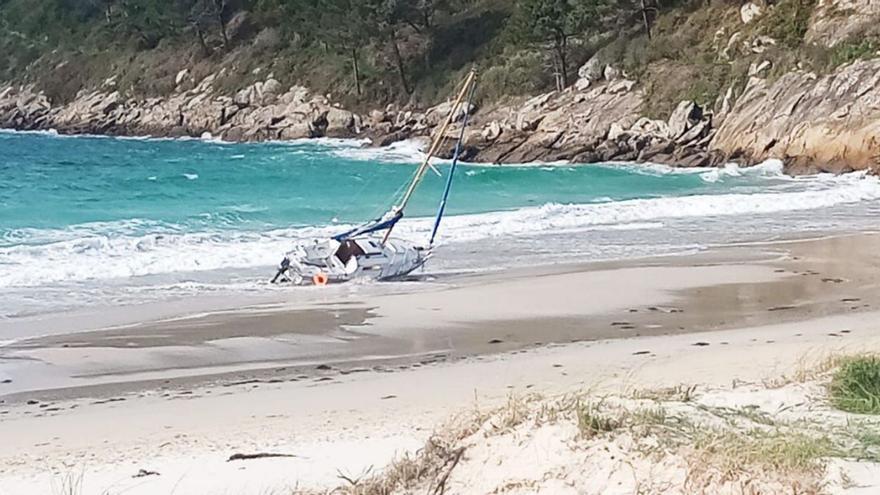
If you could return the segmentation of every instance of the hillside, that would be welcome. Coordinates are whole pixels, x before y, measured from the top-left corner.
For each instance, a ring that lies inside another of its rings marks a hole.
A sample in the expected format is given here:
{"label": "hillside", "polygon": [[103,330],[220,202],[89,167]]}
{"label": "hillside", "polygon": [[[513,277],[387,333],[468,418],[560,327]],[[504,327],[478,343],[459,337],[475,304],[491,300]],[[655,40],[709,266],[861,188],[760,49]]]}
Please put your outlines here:
{"label": "hillside", "polygon": [[647,160],[689,165],[712,165],[732,158],[749,163],[772,157],[785,159],[792,170],[872,168],[878,151],[873,140],[874,100],[880,96],[873,73],[880,39],[880,7],[869,0],[780,0],[775,2],[584,0],[325,0],[314,2],[295,0],[87,0],[0,0],[0,107],[0,126],[114,134],[199,135],[208,132],[232,140],[286,139],[299,137],[369,135],[381,143],[426,134],[436,122],[425,109],[443,100],[466,70],[475,65],[482,75],[477,122],[486,127],[470,139],[472,158],[484,161],[571,159],[585,162],[613,159]]}

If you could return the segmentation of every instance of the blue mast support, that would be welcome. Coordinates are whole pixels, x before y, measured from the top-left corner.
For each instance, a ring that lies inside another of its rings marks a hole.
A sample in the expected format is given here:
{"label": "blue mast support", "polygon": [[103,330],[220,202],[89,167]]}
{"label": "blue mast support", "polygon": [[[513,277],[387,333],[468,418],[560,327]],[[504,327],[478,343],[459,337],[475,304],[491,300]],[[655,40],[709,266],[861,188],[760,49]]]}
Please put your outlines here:
{"label": "blue mast support", "polygon": [[396,224],[403,216],[402,212],[396,212],[393,216],[381,218],[367,224],[337,235],[332,238],[335,240],[341,242],[349,239],[353,237],[364,235],[393,228]]}
{"label": "blue mast support", "polygon": [[469,111],[471,106],[476,87],[476,82],[473,82],[470,88],[466,107],[464,107],[465,113],[461,130],[454,152],[452,162],[447,179],[443,195],[439,206],[432,233],[430,238],[429,245],[433,245],[445,210],[450,192],[461,151],[465,131],[468,124],[470,113]]}

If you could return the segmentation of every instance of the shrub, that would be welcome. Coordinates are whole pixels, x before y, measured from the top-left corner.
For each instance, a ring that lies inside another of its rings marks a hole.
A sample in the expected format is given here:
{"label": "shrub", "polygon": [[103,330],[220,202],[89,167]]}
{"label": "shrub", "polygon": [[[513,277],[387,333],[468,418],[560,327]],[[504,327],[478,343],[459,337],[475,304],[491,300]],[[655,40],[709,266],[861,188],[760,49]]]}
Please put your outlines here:
{"label": "shrub", "polygon": [[846,360],[835,374],[831,383],[830,392],[832,402],[835,407],[844,411],[861,414],[880,414],[880,359],[876,356],[863,356]]}

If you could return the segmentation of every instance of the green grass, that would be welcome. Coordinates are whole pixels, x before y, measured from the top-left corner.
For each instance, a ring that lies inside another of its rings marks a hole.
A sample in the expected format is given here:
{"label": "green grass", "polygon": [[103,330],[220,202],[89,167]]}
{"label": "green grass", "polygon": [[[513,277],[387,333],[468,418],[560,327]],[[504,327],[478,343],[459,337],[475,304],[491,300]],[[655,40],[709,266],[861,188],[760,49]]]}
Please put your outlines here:
{"label": "green grass", "polygon": [[810,24],[810,20],[818,0],[782,0],[770,9],[762,23],[762,34],[769,36],[788,48],[795,49],[801,46]]}
{"label": "green grass", "polygon": [[852,358],[844,361],[834,375],[830,387],[831,402],[836,408],[848,412],[860,414],[880,414],[880,356],[862,356]]}

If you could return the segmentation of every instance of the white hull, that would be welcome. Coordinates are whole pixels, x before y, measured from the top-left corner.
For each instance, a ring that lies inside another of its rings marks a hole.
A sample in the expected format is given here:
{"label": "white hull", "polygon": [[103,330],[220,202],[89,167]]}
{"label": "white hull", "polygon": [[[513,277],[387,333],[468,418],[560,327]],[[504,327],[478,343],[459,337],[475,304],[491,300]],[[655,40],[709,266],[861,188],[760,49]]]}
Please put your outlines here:
{"label": "white hull", "polygon": [[342,241],[331,239],[315,239],[297,244],[284,258],[275,281],[288,282],[299,285],[334,283],[357,279],[392,280],[404,277],[421,267],[430,257],[431,251],[408,241],[397,239],[390,239],[383,244],[381,237],[365,236]]}

